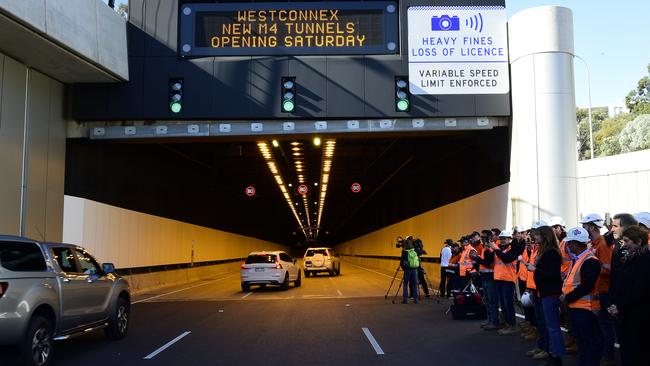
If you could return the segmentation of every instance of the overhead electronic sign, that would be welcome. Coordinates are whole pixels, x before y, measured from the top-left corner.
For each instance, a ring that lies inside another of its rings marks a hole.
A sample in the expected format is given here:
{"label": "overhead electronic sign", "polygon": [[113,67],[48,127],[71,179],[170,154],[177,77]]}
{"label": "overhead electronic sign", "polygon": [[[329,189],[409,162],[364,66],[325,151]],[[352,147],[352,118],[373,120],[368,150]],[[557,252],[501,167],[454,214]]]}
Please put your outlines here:
{"label": "overhead electronic sign", "polygon": [[376,1],[362,2],[351,1],[349,2],[307,2],[185,4],[181,7],[180,20],[180,37],[179,52],[181,56],[188,57],[259,55],[337,55],[360,54],[398,54],[398,10],[396,2],[386,1]]}
{"label": "overhead electronic sign", "polygon": [[508,50],[505,7],[499,6],[417,6],[408,8],[408,49],[410,92],[416,94],[504,94],[509,93]]}

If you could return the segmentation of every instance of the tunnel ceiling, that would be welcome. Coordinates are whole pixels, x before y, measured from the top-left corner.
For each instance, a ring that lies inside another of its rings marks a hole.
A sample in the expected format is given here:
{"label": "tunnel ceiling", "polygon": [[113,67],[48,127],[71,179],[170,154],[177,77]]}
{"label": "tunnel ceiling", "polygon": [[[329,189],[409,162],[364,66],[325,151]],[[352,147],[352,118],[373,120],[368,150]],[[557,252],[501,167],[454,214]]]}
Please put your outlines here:
{"label": "tunnel ceiling", "polygon": [[[272,147],[270,138],[262,140],[182,142],[149,140],[134,142],[69,139],[67,144],[65,193],[124,208],[289,245],[334,245],[502,184],[509,180],[509,130],[504,127],[490,130],[421,136],[402,136],[366,135],[359,137],[322,137],[324,143],[319,147],[313,145],[311,138],[281,138],[278,147]],[[336,143],[319,232],[315,243],[307,241],[258,146],[259,141],[267,142],[284,184],[293,183],[287,189],[301,219],[305,216],[304,201],[297,191],[298,180],[292,148],[300,142],[309,206],[318,201],[320,186],[314,186],[314,182],[320,183],[324,144],[327,139],[335,139]],[[246,186],[255,186],[256,193],[251,198],[245,194]],[[353,193],[350,186],[355,182],[361,184],[361,192]]]}

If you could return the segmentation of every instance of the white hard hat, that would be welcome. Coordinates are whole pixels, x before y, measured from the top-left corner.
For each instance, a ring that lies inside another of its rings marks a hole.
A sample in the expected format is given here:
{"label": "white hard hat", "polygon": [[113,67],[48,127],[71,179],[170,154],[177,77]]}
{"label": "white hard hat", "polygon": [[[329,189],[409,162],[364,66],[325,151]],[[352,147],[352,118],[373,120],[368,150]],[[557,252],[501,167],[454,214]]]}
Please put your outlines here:
{"label": "white hard hat", "polygon": [[515,229],[518,233],[522,233],[526,231],[530,230],[530,227],[525,226],[521,225],[519,225],[515,227]]}
{"label": "white hard hat", "polygon": [[542,220],[537,220],[539,221],[535,221],[531,226],[532,229],[537,229],[544,226],[549,226],[549,225],[546,221]]}
{"label": "white hard hat", "polygon": [[582,224],[592,223],[599,227],[602,227],[604,222],[603,218],[598,214],[594,213],[590,213],[584,217],[583,218],[580,222]]}
{"label": "white hard hat", "polygon": [[521,302],[524,307],[533,307],[534,305],[531,293],[527,291],[526,291],[522,294],[521,298]]}
{"label": "white hard hat", "polygon": [[499,237],[508,237],[512,238],[512,231],[508,230],[504,230],[500,232]]}
{"label": "white hard hat", "polygon": [[640,212],[634,215],[634,216],[638,223],[645,226],[646,228],[650,229],[650,212]]}
{"label": "white hard hat", "polygon": [[583,242],[581,243],[586,243],[590,241],[589,236],[587,232],[584,228],[580,227],[575,227],[568,230],[567,231],[567,235],[565,239],[565,242],[574,241]]}
{"label": "white hard hat", "polygon": [[559,216],[554,216],[548,219],[548,225],[552,227],[555,226],[559,226],[557,225],[564,227],[566,226],[563,218]]}

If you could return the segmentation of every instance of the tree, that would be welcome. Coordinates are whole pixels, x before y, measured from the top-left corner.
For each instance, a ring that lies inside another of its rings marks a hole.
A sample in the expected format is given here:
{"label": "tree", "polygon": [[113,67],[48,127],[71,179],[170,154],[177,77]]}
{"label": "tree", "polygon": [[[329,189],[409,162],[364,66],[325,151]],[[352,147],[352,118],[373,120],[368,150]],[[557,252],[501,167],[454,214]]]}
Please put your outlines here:
{"label": "tree", "polygon": [[621,152],[623,153],[642,150],[650,148],[650,114],[645,114],[639,116],[635,119],[627,124],[627,125],[621,132],[619,138],[619,144],[621,148]]}
{"label": "tree", "polygon": [[128,19],[129,7],[129,5],[124,3],[120,3],[118,6],[117,12],[118,14],[126,19]]}
{"label": "tree", "polygon": [[[647,75],[638,81],[637,88],[629,92],[625,99],[626,105],[633,114],[637,115],[646,114],[650,114],[650,77]],[[650,74],[650,63],[647,68],[648,74]]]}
{"label": "tree", "polygon": [[620,133],[632,118],[631,114],[620,114],[612,118],[608,118],[603,121],[599,130],[594,133],[594,148],[596,156],[608,156],[618,154],[621,152],[621,148],[619,138]]}
{"label": "tree", "polygon": [[[589,122],[588,115],[589,112],[587,108],[578,108],[576,111],[576,118],[578,122],[577,131],[578,129],[579,160],[582,160],[591,158],[590,147]],[[607,108],[602,107],[592,108],[592,135],[599,131],[603,122],[608,116]]]}

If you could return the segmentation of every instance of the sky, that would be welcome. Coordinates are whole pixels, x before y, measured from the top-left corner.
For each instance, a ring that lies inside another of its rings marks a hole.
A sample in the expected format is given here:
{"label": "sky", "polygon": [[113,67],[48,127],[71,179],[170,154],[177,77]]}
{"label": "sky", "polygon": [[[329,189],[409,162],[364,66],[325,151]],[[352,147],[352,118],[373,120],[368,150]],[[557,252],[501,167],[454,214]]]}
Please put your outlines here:
{"label": "sky", "polygon": [[634,88],[642,77],[648,75],[647,67],[650,62],[650,0],[621,0],[617,1],[593,0],[506,0],[506,9],[508,18],[522,10],[539,6],[554,5],[570,8],[573,13],[574,41],[575,54],[583,58],[589,66],[590,83],[588,83],[585,63],[578,59],[574,61],[576,104],[580,107],[588,107],[588,86],[591,86],[591,107],[611,105],[618,101],[621,106],[626,95]]}
{"label": "sky", "polygon": [[[589,88],[591,92],[591,106],[622,105],[625,97],[637,84],[642,77],[648,75],[647,67],[650,61],[650,0],[621,0],[614,2],[607,0],[506,0],[506,9],[508,18],[522,10],[539,6],[552,5],[567,7],[572,9],[573,15],[575,54],[585,60],[589,70],[589,83],[588,80],[585,62],[575,58],[574,66],[576,99],[576,106],[589,107]],[[127,2],[127,0],[116,0],[116,5],[122,2]]]}

